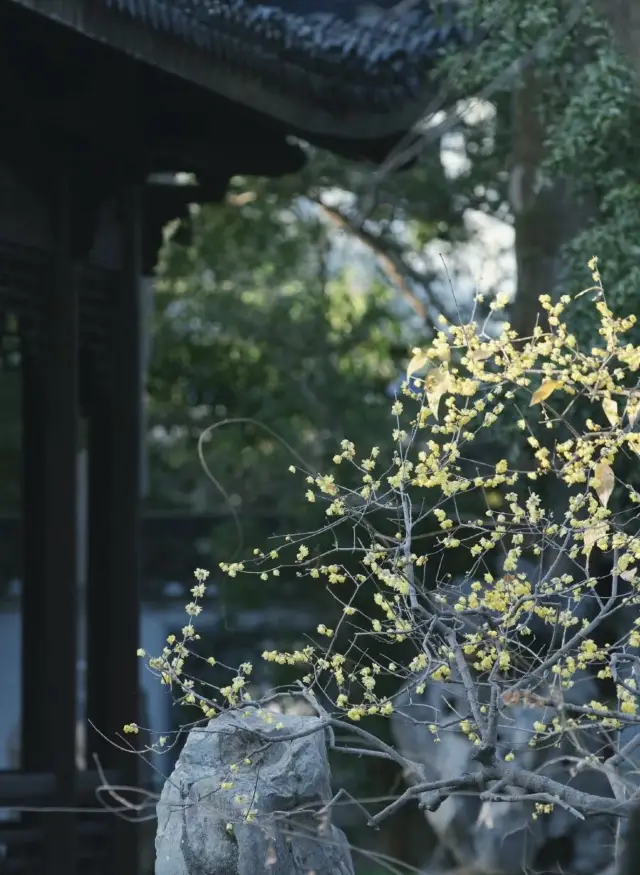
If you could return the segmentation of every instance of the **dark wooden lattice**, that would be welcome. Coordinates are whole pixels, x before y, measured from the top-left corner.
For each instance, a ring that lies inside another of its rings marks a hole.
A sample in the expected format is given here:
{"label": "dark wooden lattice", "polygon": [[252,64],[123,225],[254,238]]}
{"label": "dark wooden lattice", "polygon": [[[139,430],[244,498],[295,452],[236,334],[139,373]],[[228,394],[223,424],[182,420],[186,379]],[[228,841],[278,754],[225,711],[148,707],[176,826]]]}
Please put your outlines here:
{"label": "dark wooden lattice", "polygon": [[[33,465],[23,464],[23,500],[29,508],[21,526],[9,525],[10,543],[0,552],[0,574],[31,580],[30,587],[23,587],[23,631],[35,645],[46,629],[62,620],[49,614],[56,611],[56,593],[35,592],[38,580],[47,577],[39,566],[38,545],[43,543],[47,521],[38,510],[38,495],[49,479],[38,460],[47,448],[47,427],[39,421],[44,389],[57,362],[52,360],[47,333],[50,329],[51,299],[57,281],[57,295],[65,295],[64,282],[60,287],[60,255],[0,239],[0,368],[22,371],[23,395],[23,452]],[[113,401],[120,394],[114,374],[122,336],[117,302],[123,300],[121,273],[85,265],[69,265],[64,274],[77,292],[77,329],[79,410],[89,417],[97,411],[108,407],[110,423],[119,415]],[[38,657],[30,662],[27,650],[23,652],[23,700],[31,677],[35,702],[28,702],[22,741],[25,772],[0,772],[0,804],[9,805],[55,807],[66,802],[59,796],[48,768],[37,752],[43,723],[36,704],[46,694],[38,678]],[[64,871],[51,860],[51,823],[63,824],[59,814],[39,816],[26,814],[15,820],[0,823],[0,872]],[[67,875],[105,875],[113,870],[118,822],[106,813],[77,814],[73,824],[75,866]],[[81,807],[100,807],[93,792],[97,781],[95,772],[76,776],[75,804]],[[92,664],[100,684],[104,686],[105,669],[99,661]],[[109,509],[97,525],[110,524],[114,511]],[[118,492],[104,500],[112,509],[118,501]],[[118,465],[103,448],[104,465]],[[44,611],[39,602],[46,593],[49,608]],[[108,689],[107,696],[112,704],[118,692]],[[93,624],[103,611],[93,607]],[[47,506],[54,509],[57,501],[49,495]],[[61,673],[58,696],[67,682]],[[134,707],[130,694],[126,708]],[[68,409],[68,401],[61,399],[63,409]],[[102,764],[112,754],[108,748]],[[62,594],[61,611],[66,597]]]}

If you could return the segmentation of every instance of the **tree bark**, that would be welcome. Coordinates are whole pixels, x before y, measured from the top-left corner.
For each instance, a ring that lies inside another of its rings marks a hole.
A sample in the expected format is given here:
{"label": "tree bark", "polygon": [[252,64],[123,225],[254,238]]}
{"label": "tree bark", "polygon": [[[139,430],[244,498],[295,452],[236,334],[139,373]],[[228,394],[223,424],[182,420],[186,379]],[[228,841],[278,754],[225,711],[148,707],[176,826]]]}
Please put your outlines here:
{"label": "tree bark", "polygon": [[596,0],[597,7],[610,26],[617,41],[633,67],[640,78],[640,3],[636,0]]}
{"label": "tree bark", "polygon": [[588,216],[584,205],[579,204],[568,180],[543,181],[541,168],[545,155],[546,133],[540,119],[540,96],[544,87],[538,72],[532,68],[525,72],[522,83],[514,92],[512,103],[512,148],[509,192],[515,227],[515,245],[517,276],[516,295],[511,324],[521,337],[529,336],[541,315],[539,296],[546,294],[553,295],[562,279],[562,247],[580,231]]}
{"label": "tree bark", "polygon": [[638,860],[640,852],[640,804],[636,803],[629,817],[625,846],[622,850],[617,867],[616,875],[636,875],[638,868]]}

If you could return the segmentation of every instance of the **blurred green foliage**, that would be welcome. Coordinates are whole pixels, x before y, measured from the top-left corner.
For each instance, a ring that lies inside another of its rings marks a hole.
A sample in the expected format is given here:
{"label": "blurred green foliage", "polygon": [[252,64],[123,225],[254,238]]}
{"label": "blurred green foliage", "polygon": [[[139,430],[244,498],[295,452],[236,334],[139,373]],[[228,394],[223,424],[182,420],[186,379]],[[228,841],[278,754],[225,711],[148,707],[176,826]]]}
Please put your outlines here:
{"label": "blurred green foliage", "polygon": [[[178,233],[169,236],[158,265],[152,364],[148,388],[150,475],[149,507],[203,512],[234,509],[242,525],[245,547],[265,543],[275,519],[295,521],[295,529],[318,526],[318,512],[304,501],[304,491],[287,470],[291,464],[313,471],[324,469],[347,436],[366,452],[374,445],[389,448],[392,423],[389,411],[389,388],[401,375],[409,344],[428,336],[430,325],[418,321],[376,267],[374,250],[328,220],[318,201],[335,199],[349,215],[355,215],[357,198],[367,199],[371,173],[348,166],[327,155],[316,155],[300,178],[275,181],[235,179],[227,204],[193,207],[187,244]],[[394,202],[409,219],[404,224],[412,246],[425,245],[439,234],[464,239],[463,208],[455,208],[440,165],[429,155],[430,174],[421,168],[399,177],[395,202],[384,188],[368,227],[381,247],[389,245],[391,220],[398,223],[398,213],[385,217]],[[237,535],[232,518],[223,526],[217,525],[211,544],[212,561],[228,560],[236,547]],[[207,465],[227,496],[207,478],[197,455],[197,442],[205,428],[229,421],[211,432],[203,447]],[[233,601],[263,602],[274,595],[263,588],[251,595],[238,586]],[[430,203],[428,216],[421,218],[421,204]],[[416,286],[415,297],[422,299],[425,292]],[[287,593],[287,581],[282,582],[280,597]]]}

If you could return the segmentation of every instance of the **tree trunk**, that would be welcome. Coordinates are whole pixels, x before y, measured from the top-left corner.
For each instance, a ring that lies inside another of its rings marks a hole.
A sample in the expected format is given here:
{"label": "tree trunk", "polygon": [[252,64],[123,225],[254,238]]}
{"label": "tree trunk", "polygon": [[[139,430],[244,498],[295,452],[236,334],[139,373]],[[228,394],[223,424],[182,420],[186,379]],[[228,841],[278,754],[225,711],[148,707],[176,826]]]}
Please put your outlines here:
{"label": "tree trunk", "polygon": [[540,316],[539,296],[545,294],[553,295],[562,279],[561,248],[580,231],[589,215],[584,205],[578,203],[569,180],[557,180],[543,185],[541,169],[545,154],[546,133],[541,123],[539,110],[540,96],[544,87],[535,68],[525,72],[521,85],[514,92],[512,104],[512,141],[511,174],[509,189],[511,205],[515,219],[515,241],[517,276],[516,298],[511,321],[514,329],[523,337],[529,336]]}
{"label": "tree trunk", "polygon": [[636,0],[596,0],[597,7],[610,25],[617,41],[638,75],[640,76],[640,3]]}
{"label": "tree trunk", "polygon": [[635,875],[638,871],[638,861],[640,853],[640,803],[636,803],[630,815],[627,826],[625,847],[622,850],[617,866],[616,875]]}

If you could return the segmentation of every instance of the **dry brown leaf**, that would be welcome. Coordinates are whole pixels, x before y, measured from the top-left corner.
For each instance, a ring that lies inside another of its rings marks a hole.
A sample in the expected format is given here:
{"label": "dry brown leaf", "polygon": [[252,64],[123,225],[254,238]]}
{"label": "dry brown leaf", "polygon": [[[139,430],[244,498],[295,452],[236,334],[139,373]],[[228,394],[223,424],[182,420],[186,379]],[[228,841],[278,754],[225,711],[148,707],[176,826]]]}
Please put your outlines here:
{"label": "dry brown leaf", "polygon": [[509,690],[503,693],[503,700],[505,705],[531,707],[539,707],[545,704],[544,699],[530,690]]}
{"label": "dry brown leaf", "polygon": [[594,486],[597,495],[602,505],[606,507],[612,494],[615,483],[615,479],[613,471],[610,465],[605,462],[600,462],[595,467],[594,472],[597,482]]}
{"label": "dry brown leaf", "polygon": [[614,427],[619,423],[618,406],[616,401],[611,398],[605,398],[602,404],[603,411],[612,427]]}
{"label": "dry brown leaf", "polygon": [[277,862],[277,855],[276,850],[274,846],[270,844],[267,850],[265,861],[265,865],[267,868],[271,868],[275,866]]}
{"label": "dry brown leaf", "polygon": [[531,399],[530,406],[539,404],[548,399],[555,390],[561,386],[560,382],[556,380],[545,380],[537,390],[533,394]]}

